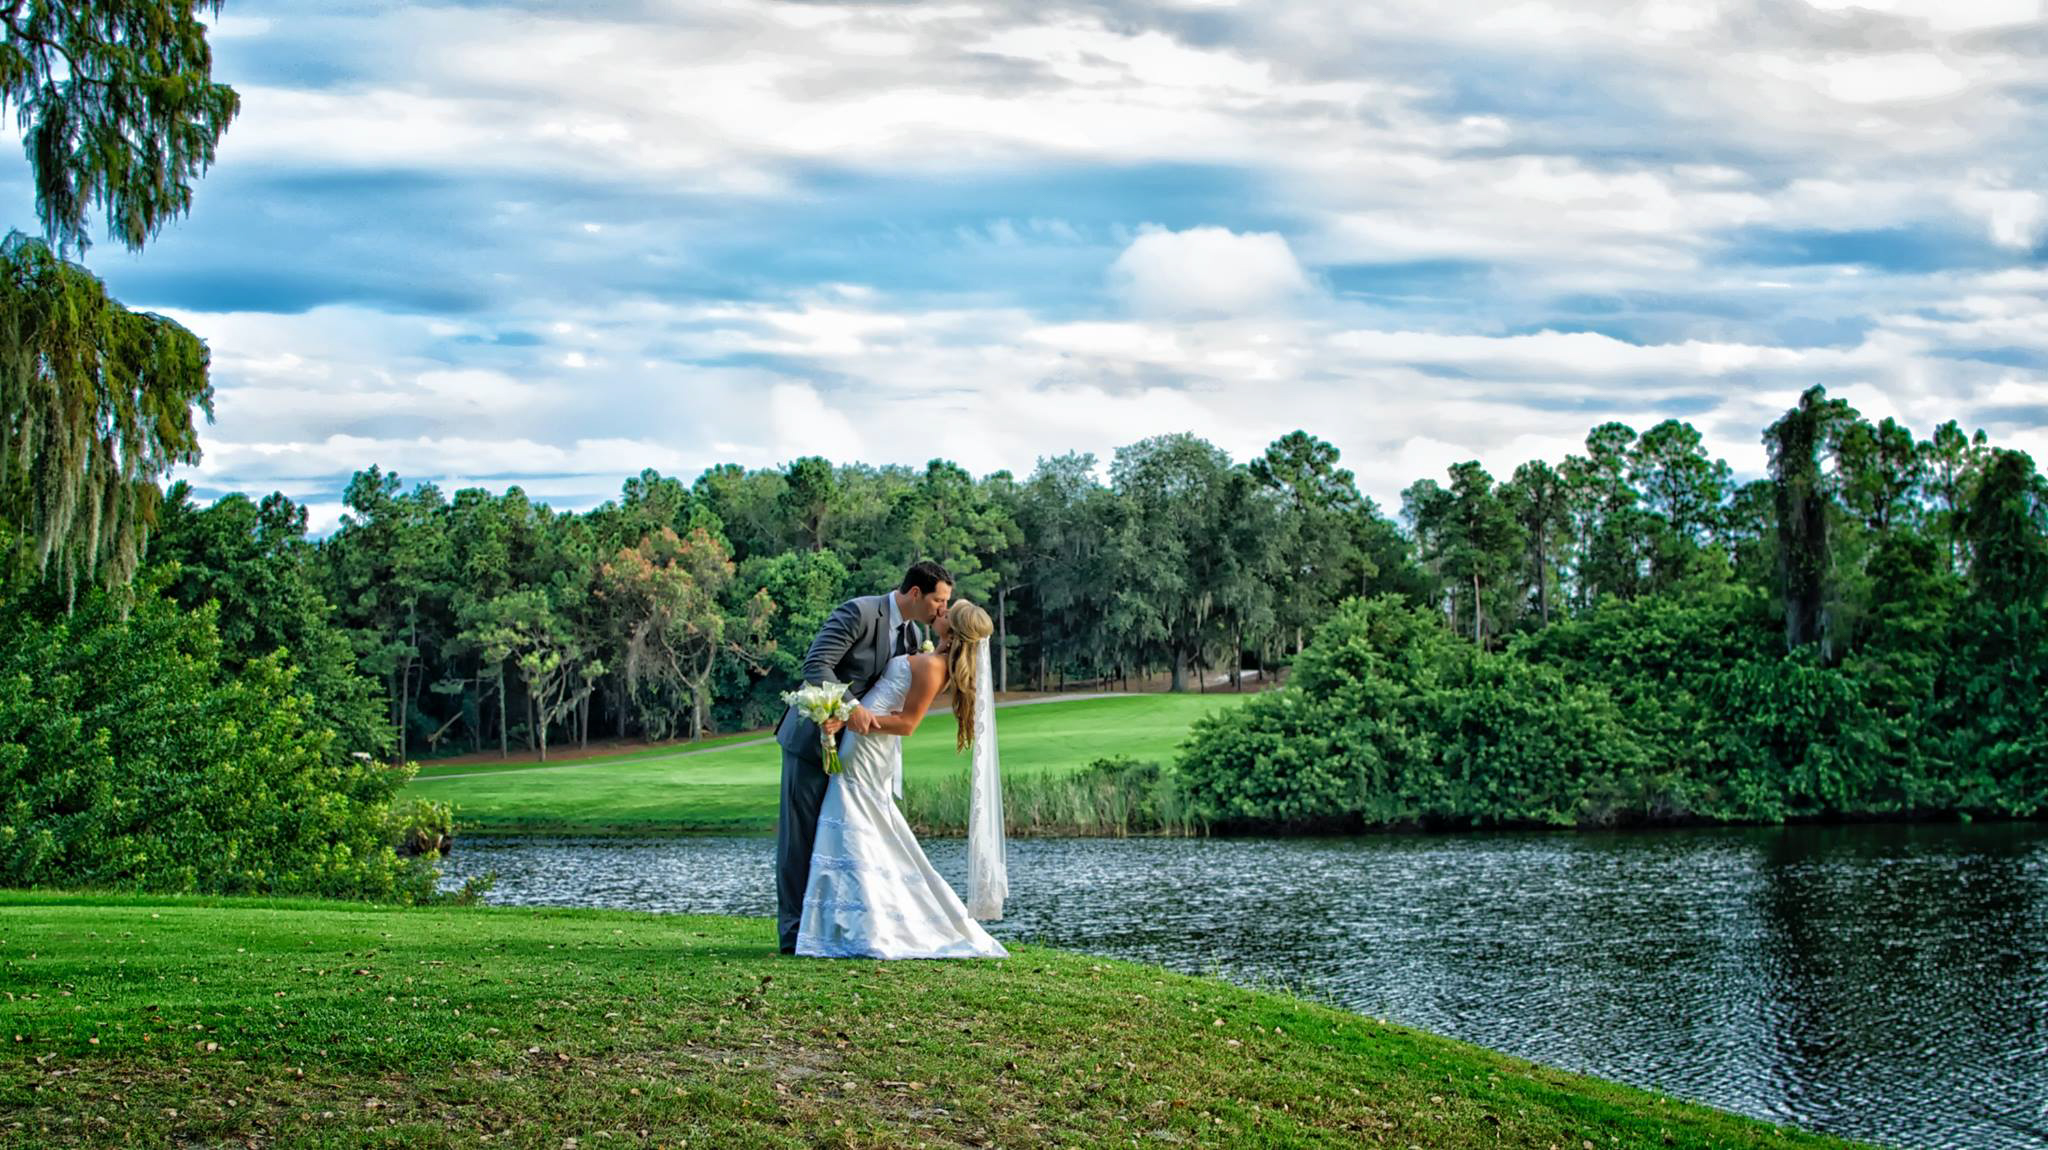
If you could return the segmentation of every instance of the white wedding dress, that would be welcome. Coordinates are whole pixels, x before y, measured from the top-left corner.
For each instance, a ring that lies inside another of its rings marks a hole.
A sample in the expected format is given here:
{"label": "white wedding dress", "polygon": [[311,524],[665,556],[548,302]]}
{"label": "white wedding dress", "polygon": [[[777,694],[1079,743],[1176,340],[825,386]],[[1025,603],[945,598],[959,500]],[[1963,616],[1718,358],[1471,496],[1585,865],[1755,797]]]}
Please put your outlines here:
{"label": "white wedding dress", "polygon": [[[849,730],[841,734],[842,771],[831,777],[820,812],[796,947],[797,955],[823,957],[862,957],[882,959],[1008,957],[1008,952],[978,924],[958,895],[928,861],[892,796],[900,793],[901,737],[883,734],[860,736]],[[899,712],[912,680],[908,656],[895,656],[861,703],[877,716]]]}

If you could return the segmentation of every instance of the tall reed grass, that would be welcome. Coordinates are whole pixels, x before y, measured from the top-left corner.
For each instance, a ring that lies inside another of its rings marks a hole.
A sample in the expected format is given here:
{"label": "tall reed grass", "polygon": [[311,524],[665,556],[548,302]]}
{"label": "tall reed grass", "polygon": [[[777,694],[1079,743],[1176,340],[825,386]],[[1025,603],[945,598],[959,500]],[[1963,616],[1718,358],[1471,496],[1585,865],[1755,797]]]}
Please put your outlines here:
{"label": "tall reed grass", "polygon": [[[1187,800],[1174,773],[1155,763],[1114,758],[1097,760],[1077,773],[1063,775],[1036,773],[1004,776],[1003,790],[1006,833],[1013,836],[1110,837],[1145,836],[1193,837],[1208,834],[1209,824]],[[971,773],[965,770],[934,782],[906,781],[903,804],[906,817],[919,835],[957,836],[966,834],[971,793]]]}

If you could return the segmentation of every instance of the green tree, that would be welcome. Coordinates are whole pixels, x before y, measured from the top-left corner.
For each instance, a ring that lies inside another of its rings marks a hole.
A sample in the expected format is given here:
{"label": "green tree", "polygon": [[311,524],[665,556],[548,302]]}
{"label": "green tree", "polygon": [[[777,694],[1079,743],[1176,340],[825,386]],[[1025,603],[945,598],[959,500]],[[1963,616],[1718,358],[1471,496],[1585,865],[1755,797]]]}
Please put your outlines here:
{"label": "green tree", "polygon": [[1402,515],[1413,541],[1416,560],[1423,573],[1425,600],[1445,617],[1448,625],[1455,626],[1455,602],[1447,585],[1444,564],[1450,548],[1449,525],[1454,500],[1452,494],[1434,479],[1424,478],[1416,481],[1402,492]]}
{"label": "green tree", "polygon": [[721,542],[701,527],[684,539],[664,528],[619,553],[599,569],[596,593],[610,609],[621,633],[621,666],[629,696],[639,707],[642,726],[652,738],[668,737],[679,710],[687,717],[690,737],[701,737],[709,727],[713,676],[722,655],[749,656],[764,643],[774,604],[763,588],[754,594],[742,619],[730,618],[720,601],[735,572]]}
{"label": "green tree", "polygon": [[1985,432],[1981,429],[1967,437],[1955,421],[1951,420],[1938,426],[1929,440],[1919,445],[1924,490],[1933,505],[1934,528],[1946,545],[1950,570],[1962,570],[1962,516],[1968,495],[1980,474],[1990,450]]}
{"label": "green tree", "polygon": [[346,634],[333,622],[334,609],[316,583],[317,553],[307,538],[307,510],[275,492],[258,503],[241,494],[231,494],[202,509],[192,504],[190,488],[180,481],[167,493],[162,526],[152,547],[152,562],[176,570],[168,585],[170,593],[189,610],[213,604],[223,667],[235,673],[259,658],[280,654],[296,668],[295,687],[311,701],[311,722],[334,732],[338,752],[389,753],[393,732],[382,716],[375,681],[361,674]]}
{"label": "green tree", "polygon": [[89,244],[87,212],[96,205],[106,216],[108,229],[131,250],[140,250],[169,220],[190,210],[193,180],[213,162],[218,141],[240,108],[237,93],[211,79],[211,53],[200,11],[219,12],[219,0],[105,0],[91,4],[14,0],[0,7],[0,108],[12,108],[23,128],[24,144],[35,182],[38,213],[45,233],[64,247],[83,249]]}
{"label": "green tree", "polygon": [[[1489,634],[1500,632],[1509,608],[1510,572],[1514,570],[1525,544],[1520,525],[1496,492],[1492,478],[1476,461],[1467,461],[1451,466],[1447,505],[1440,531],[1443,548],[1443,572],[1452,595],[1453,625],[1457,626],[1457,602],[1469,586],[1470,633],[1476,646],[1487,647]],[[1495,624],[1490,631],[1487,624],[1490,615]]]}
{"label": "green tree", "polygon": [[2048,808],[2048,485],[2025,452],[1993,448],[1962,515],[1962,534],[1970,553],[1969,593],[1951,643],[1956,651],[1944,716],[1954,762],[1969,767],[1959,803],[1965,809],[2025,818]]}
{"label": "green tree", "polygon": [[505,593],[485,603],[480,610],[479,638],[490,660],[512,666],[518,672],[532,708],[534,734],[541,760],[546,761],[551,727],[573,709],[590,690],[590,682],[583,674],[582,655],[568,622],[553,607],[544,589],[532,588]]}
{"label": "green tree", "polygon": [[1559,469],[1570,496],[1574,532],[1571,567],[1574,605],[1588,607],[1605,594],[1631,599],[1643,591],[1646,544],[1644,517],[1639,505],[1642,498],[1630,481],[1630,452],[1637,436],[1631,427],[1611,421],[1592,429],[1586,438],[1587,455],[1568,455]]}
{"label": "green tree", "polygon": [[769,726],[778,721],[785,707],[779,695],[801,684],[801,666],[808,649],[829,614],[851,594],[851,574],[835,552],[788,551],[772,557],[757,556],[739,565],[733,585],[733,595],[745,604],[758,600],[774,606],[752,658],[727,659],[729,687],[723,700],[729,721],[748,728]]}
{"label": "green tree", "polygon": [[1719,531],[1733,472],[1725,461],[1710,458],[1698,431],[1687,423],[1669,419],[1645,431],[1628,450],[1629,484],[1641,495],[1643,511],[1652,525],[1649,556],[1651,586],[1666,586],[1684,577],[1694,566],[1709,538]]}
{"label": "green tree", "polygon": [[1954,642],[1963,587],[1936,541],[1909,530],[1884,534],[1872,558],[1866,639],[1844,659],[1842,670],[1864,702],[1873,738],[1873,803],[1897,814],[1956,810],[1969,791],[1966,772],[1950,754],[1953,749],[1942,728],[1940,714],[1955,659]]}
{"label": "green tree", "polygon": [[[445,605],[449,617],[430,628],[442,637],[435,666],[428,674],[431,695],[452,702],[453,709],[426,738],[431,747],[458,721],[468,725],[472,747],[480,750],[493,710],[500,754],[509,754],[513,676],[509,663],[490,657],[481,633],[490,620],[487,604],[526,582],[548,578],[536,558],[544,551],[541,512],[516,485],[500,495],[476,487],[459,490],[438,517],[449,546],[448,573],[450,584],[432,602]],[[604,508],[592,514],[603,517]]]}
{"label": "green tree", "polygon": [[[721,464],[708,469],[692,483],[691,492],[698,505],[719,523],[736,560],[777,554],[787,547],[794,533],[784,527],[782,497],[787,483],[779,471],[748,471],[736,464]],[[616,542],[623,546],[634,540],[623,535]]]}
{"label": "green tree", "polygon": [[[1367,512],[1367,501],[1358,493],[1353,473],[1338,466],[1341,456],[1336,447],[1299,429],[1282,437],[1248,465],[1249,475],[1279,499],[1277,518],[1273,524],[1275,557],[1284,565],[1284,594],[1278,597],[1274,622],[1298,653],[1309,633],[1322,622],[1342,599],[1363,590],[1362,583],[1378,570],[1362,556],[1352,520]],[[1375,568],[1369,575],[1361,571],[1368,564]]]}
{"label": "green tree", "polygon": [[1119,650],[1126,628],[1111,629],[1112,610],[1140,621],[1148,617],[1117,583],[1127,519],[1122,501],[1096,479],[1094,455],[1071,453],[1041,460],[1019,494],[1018,518],[1028,549],[1022,566],[1035,639],[1031,645],[1035,680],[1042,689],[1050,676],[1069,667],[1092,674],[1135,666],[1135,653]]}
{"label": "green tree", "polygon": [[1912,527],[1919,513],[1918,496],[1924,485],[1927,459],[1909,430],[1889,417],[1876,426],[1859,419],[1842,426],[1835,449],[1840,475],[1841,498],[1845,509],[1866,529],[1882,537],[1897,527]]}
{"label": "green tree", "polygon": [[886,570],[897,575],[910,564],[926,557],[939,561],[955,576],[954,596],[985,604],[992,599],[998,575],[985,569],[985,560],[998,556],[1009,547],[1009,522],[1001,509],[990,505],[985,490],[960,466],[944,460],[932,460],[916,483],[895,494],[889,520],[893,558]]}
{"label": "green tree", "polygon": [[0,248],[0,528],[11,528],[20,545],[14,559],[57,576],[72,602],[80,579],[123,585],[137,568],[159,505],[157,481],[170,467],[199,458],[191,407],[211,412],[206,349],[193,334],[163,317],[131,312],[109,297],[100,281],[61,254],[89,246],[87,211],[97,205],[117,239],[137,251],[169,220],[190,210],[192,180],[211,163],[218,140],[239,107],[233,90],[210,80],[211,57],[196,3],[123,0],[91,4],[15,0],[0,7],[0,107],[13,109],[22,131],[44,232],[57,246],[12,233]]}
{"label": "green tree", "polygon": [[265,654],[232,671],[223,666],[212,604],[188,612],[160,593],[160,573],[139,579],[130,602],[90,588],[69,615],[44,609],[33,592],[0,602],[0,884],[13,887],[93,887],[172,892],[347,897],[412,902],[432,896],[433,869],[395,855],[390,800],[412,772],[333,752],[330,734],[311,721],[313,704],[297,687],[280,653]]}
{"label": "green tree", "polygon": [[1433,611],[1384,596],[1347,602],[1320,631],[1299,660],[1293,684],[1198,722],[1178,766],[1189,797],[1213,821],[1226,826],[1312,830],[1408,825],[1573,824],[1606,820],[1619,789],[1641,772],[1644,754],[1601,689],[1571,683],[1559,670],[1481,651],[1446,629]]}
{"label": "green tree", "polygon": [[798,459],[789,465],[783,490],[778,498],[778,507],[785,521],[791,525],[804,546],[813,551],[826,549],[836,513],[843,507],[845,501],[831,463],[823,458],[814,456]]}
{"label": "green tree", "polygon": [[1821,643],[1824,660],[1832,656],[1827,598],[1830,557],[1828,534],[1830,495],[1819,455],[1834,426],[1855,417],[1843,401],[1828,399],[1820,386],[1805,391],[1796,405],[1764,433],[1776,495],[1780,590],[1784,598],[1786,644],[1790,650]]}
{"label": "green tree", "polygon": [[362,667],[385,682],[388,714],[400,760],[410,755],[415,716],[431,731],[438,724],[418,712],[418,696],[434,678],[429,660],[452,634],[450,551],[442,511],[445,502],[438,488],[429,483],[403,493],[399,477],[374,467],[353,476],[344,494],[345,512],[339,530],[325,543],[329,592],[343,624],[351,630]]}
{"label": "green tree", "polygon": [[1129,502],[1135,521],[1135,546],[1125,548],[1114,594],[1123,614],[1121,630],[1137,648],[1155,647],[1171,670],[1173,692],[1186,690],[1186,673],[1203,665],[1204,646],[1212,636],[1226,561],[1218,544],[1231,460],[1220,448],[1184,433],[1151,438],[1117,450],[1111,471],[1113,490]]}
{"label": "green tree", "polygon": [[1970,580],[1980,596],[1992,604],[2041,604],[2048,595],[2048,485],[2025,452],[1994,448],[1962,520],[1962,531],[1970,547]]}
{"label": "green tree", "polygon": [[1767,590],[1775,586],[1777,565],[1776,485],[1771,479],[1757,479],[1741,485],[1734,490],[1724,514],[1724,539],[1729,546],[1736,579],[1744,585]]}
{"label": "green tree", "polygon": [[1535,602],[1540,626],[1548,627],[1552,617],[1553,587],[1558,583],[1556,557],[1571,544],[1570,496],[1563,477],[1549,463],[1539,460],[1519,465],[1510,482],[1501,486],[1500,497],[1520,528],[1527,552],[1524,577]]}
{"label": "green tree", "polygon": [[1288,534],[1282,526],[1282,505],[1276,494],[1244,468],[1231,468],[1219,492],[1215,557],[1216,616],[1215,645],[1227,657],[1233,690],[1242,690],[1244,654],[1256,648],[1262,650],[1278,624],[1278,609],[1289,596],[1299,593],[1300,583],[1288,583]]}
{"label": "green tree", "polygon": [[13,553],[14,568],[55,575],[70,598],[81,580],[120,586],[133,576],[157,516],[162,494],[156,483],[173,466],[198,462],[200,448],[191,409],[212,413],[207,349],[193,333],[163,317],[130,311],[107,295],[103,283],[82,268],[61,260],[45,243],[15,234],[0,245],[0,526],[11,528],[20,543]]}
{"label": "green tree", "polygon": [[1013,597],[1027,588],[1030,575],[1031,550],[1023,522],[1025,493],[1009,471],[999,471],[985,478],[982,488],[991,530],[983,536],[981,560],[994,601],[988,605],[997,626],[994,669],[999,693],[1009,691],[1009,670],[1013,660],[1011,622]]}

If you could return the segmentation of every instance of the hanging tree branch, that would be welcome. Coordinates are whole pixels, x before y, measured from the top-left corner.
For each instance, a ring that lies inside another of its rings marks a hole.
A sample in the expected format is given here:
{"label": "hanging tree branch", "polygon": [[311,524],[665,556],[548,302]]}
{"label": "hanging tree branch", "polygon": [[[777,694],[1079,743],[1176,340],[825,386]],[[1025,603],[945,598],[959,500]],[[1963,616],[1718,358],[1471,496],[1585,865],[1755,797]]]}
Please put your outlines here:
{"label": "hanging tree branch", "polygon": [[0,244],[0,524],[16,534],[14,562],[57,577],[70,592],[81,579],[125,584],[139,561],[161,499],[156,481],[173,466],[197,462],[200,448],[191,410],[212,414],[207,349],[194,333],[161,316],[130,311],[109,296],[100,280],[61,258],[44,242],[16,234]]}
{"label": "hanging tree branch", "polygon": [[219,12],[220,0],[101,0],[95,3],[57,3],[50,0],[12,0],[0,14],[0,108],[14,108],[36,181],[38,221],[60,252],[82,251],[91,244],[86,213],[95,206],[105,215],[108,231],[131,250],[140,250],[170,220],[190,210],[193,181],[213,163],[220,138],[239,110],[239,97],[230,86],[211,81],[211,53],[200,11]]}

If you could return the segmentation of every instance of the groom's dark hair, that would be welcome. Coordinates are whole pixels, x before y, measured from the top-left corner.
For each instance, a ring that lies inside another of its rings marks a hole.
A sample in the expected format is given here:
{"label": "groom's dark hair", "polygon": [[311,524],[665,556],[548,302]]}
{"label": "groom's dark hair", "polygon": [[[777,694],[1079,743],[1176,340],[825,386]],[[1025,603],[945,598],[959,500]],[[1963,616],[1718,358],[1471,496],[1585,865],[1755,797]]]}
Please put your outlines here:
{"label": "groom's dark hair", "polygon": [[916,590],[931,595],[939,583],[954,584],[953,576],[946,568],[933,561],[925,560],[912,565],[907,571],[898,589],[902,594]]}

